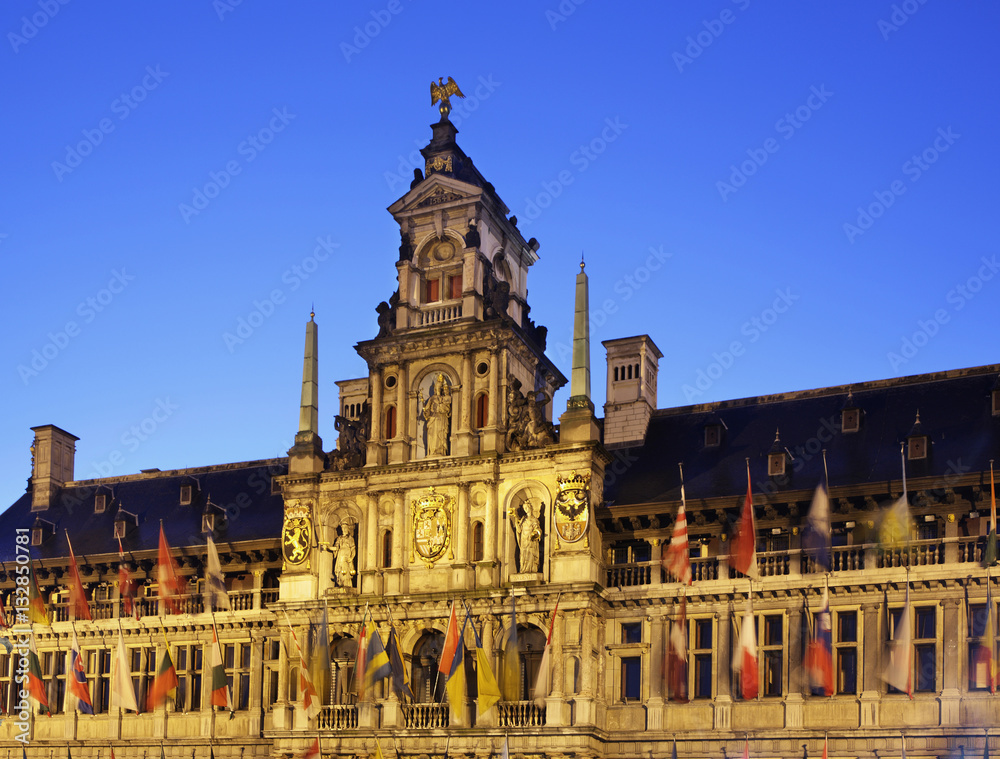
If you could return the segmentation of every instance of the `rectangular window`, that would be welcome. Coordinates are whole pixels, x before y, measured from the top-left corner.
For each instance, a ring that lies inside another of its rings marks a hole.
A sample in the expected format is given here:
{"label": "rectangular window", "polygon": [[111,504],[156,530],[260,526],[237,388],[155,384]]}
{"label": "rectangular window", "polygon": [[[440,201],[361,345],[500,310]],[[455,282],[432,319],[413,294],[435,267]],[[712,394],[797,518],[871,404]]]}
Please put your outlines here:
{"label": "rectangular window", "polygon": [[11,672],[15,657],[8,654],[0,654],[0,711],[6,714],[9,714],[16,711],[12,703],[16,704],[16,700],[12,699],[14,691],[21,688],[11,688],[12,675]]}
{"label": "rectangular window", "polygon": [[694,675],[693,694],[695,698],[712,698],[712,666],[713,644],[713,619],[696,619],[694,623],[694,641],[691,653],[693,657],[694,667]]}
{"label": "rectangular window", "polygon": [[837,621],[835,647],[836,685],[836,694],[857,694],[857,615],[855,611],[837,613]]}
{"label": "rectangular window", "polygon": [[621,639],[623,644],[634,644],[642,642],[642,622],[631,622],[621,624],[622,631],[622,635]]}
{"label": "rectangular window", "polygon": [[53,714],[62,712],[66,693],[66,653],[62,651],[42,653],[42,662],[43,678],[48,684],[48,697],[50,710]]}
{"label": "rectangular window", "polygon": [[112,653],[110,649],[92,650],[88,658],[93,664],[94,673],[91,682],[92,691],[91,695],[95,713],[105,713],[109,710],[110,704]]}
{"label": "rectangular window", "polygon": [[638,701],[641,696],[641,657],[622,657],[621,674],[621,698],[625,701]]}
{"label": "rectangular window", "polygon": [[236,644],[226,644],[224,654],[224,660],[228,682],[231,689],[234,707],[235,710],[245,710],[249,708],[251,651],[251,643],[240,643]]}
{"label": "rectangular window", "polygon": [[175,667],[177,671],[178,681],[175,704],[175,711],[195,711],[201,709],[202,669],[203,648],[197,645],[177,647],[175,654]]}
{"label": "rectangular window", "polygon": [[[987,608],[985,604],[969,606],[970,626],[971,636],[967,644],[968,656],[969,690],[989,690],[989,681],[988,656],[995,665],[997,659],[997,637],[987,642],[983,640],[987,623]],[[994,605],[994,620],[997,619],[997,609]],[[994,636],[998,632],[996,624],[994,626]]]}
{"label": "rectangular window", "polygon": [[182,485],[180,488],[180,505],[189,505],[192,501],[192,485]]}
{"label": "rectangular window", "polygon": [[270,710],[278,700],[279,694],[278,687],[279,683],[280,653],[280,642],[279,638],[267,639],[263,642],[263,689],[264,707]]}
{"label": "rectangular window", "polygon": [[783,688],[783,660],[784,652],[783,629],[783,615],[768,615],[764,618],[763,663],[763,696],[781,696]]}
{"label": "rectangular window", "polygon": [[919,691],[934,691],[936,687],[936,607],[923,607],[915,609],[914,656],[916,671],[914,681],[914,690]]}
{"label": "rectangular window", "polygon": [[463,281],[462,274],[460,273],[457,275],[449,277],[449,282],[450,290],[449,297],[452,299],[459,299],[462,297]]}
{"label": "rectangular window", "polygon": [[440,301],[440,290],[439,292],[440,282],[439,278],[425,281],[425,294],[424,303],[430,303]]}
{"label": "rectangular window", "polygon": [[149,647],[128,648],[128,654],[132,681],[140,711],[145,709],[146,700],[148,688],[152,683],[155,676],[156,667],[155,648]]}

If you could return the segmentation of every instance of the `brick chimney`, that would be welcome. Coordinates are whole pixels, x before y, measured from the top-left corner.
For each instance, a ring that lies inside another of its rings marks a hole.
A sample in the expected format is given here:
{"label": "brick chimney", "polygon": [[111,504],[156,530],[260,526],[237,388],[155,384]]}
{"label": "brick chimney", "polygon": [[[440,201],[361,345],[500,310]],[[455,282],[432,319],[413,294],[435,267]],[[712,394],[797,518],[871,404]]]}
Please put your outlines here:
{"label": "brick chimney", "polygon": [[43,511],[52,506],[61,487],[74,479],[75,443],[79,438],[54,425],[44,425],[31,428],[35,435],[32,447],[32,511]]}

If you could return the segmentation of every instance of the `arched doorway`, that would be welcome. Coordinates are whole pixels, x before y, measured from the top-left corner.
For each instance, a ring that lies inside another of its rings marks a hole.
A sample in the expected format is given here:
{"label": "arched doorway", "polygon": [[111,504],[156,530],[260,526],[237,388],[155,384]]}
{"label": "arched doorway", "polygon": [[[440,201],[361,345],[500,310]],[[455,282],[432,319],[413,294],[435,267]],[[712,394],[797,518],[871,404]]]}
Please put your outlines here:
{"label": "arched doorway", "polygon": [[435,631],[428,631],[423,634],[414,647],[411,665],[411,685],[414,696],[414,701],[418,703],[436,703],[444,700],[445,686],[445,678],[438,673],[440,657],[444,642],[444,637],[442,633]]}

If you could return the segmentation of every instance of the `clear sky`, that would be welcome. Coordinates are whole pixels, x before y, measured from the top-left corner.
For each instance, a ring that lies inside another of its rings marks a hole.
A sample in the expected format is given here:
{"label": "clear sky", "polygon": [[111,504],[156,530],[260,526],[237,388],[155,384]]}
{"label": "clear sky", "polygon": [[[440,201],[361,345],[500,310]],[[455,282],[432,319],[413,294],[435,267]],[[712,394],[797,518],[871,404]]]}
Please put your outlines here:
{"label": "clear sky", "polygon": [[4,273],[0,503],[9,504],[25,490],[33,425],[55,424],[78,436],[77,478],[283,456],[297,428],[304,327],[313,303],[320,332],[320,433],[333,448],[336,381],[367,374],[352,345],[377,334],[375,306],[394,291],[399,229],[384,209],[405,192],[437,114],[428,97],[431,78],[453,76],[468,97],[452,113],[460,144],[542,248],[528,280],[533,319],[549,327],[549,356],[569,376],[574,277],[583,251],[591,281],[593,396],[599,409],[604,400],[604,339],[648,332],[661,350],[658,405],[665,407],[996,363],[1000,288],[997,242],[1000,6],[990,3],[907,2],[766,3],[755,0],[625,4],[602,2],[419,3],[415,0],[273,3],[228,0],[157,3],[6,0],[0,9],[0,83],[7,114],[2,121],[0,245]]}

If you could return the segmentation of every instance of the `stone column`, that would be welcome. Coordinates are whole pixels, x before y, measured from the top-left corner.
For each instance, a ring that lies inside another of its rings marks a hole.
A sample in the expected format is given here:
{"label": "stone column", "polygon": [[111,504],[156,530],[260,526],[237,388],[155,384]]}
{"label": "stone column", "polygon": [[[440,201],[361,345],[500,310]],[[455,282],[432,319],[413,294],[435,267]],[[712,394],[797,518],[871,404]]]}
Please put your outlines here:
{"label": "stone column", "polygon": [[397,440],[393,458],[393,462],[404,463],[410,460],[411,452],[411,437],[409,432],[410,396],[408,391],[409,381],[406,363],[401,363],[398,368],[396,401],[397,411]]}
{"label": "stone column", "polygon": [[489,407],[487,423],[481,434],[480,452],[502,450],[500,429],[501,417],[505,404],[505,398],[501,397],[500,384],[499,380],[501,371],[499,356],[499,350],[491,347],[489,355]]}
{"label": "stone column", "polygon": [[383,373],[381,367],[375,367],[370,371],[371,394],[372,398],[371,413],[371,433],[367,445],[367,453],[366,466],[374,466],[385,463],[380,452],[384,449],[382,444],[384,421],[382,416],[383,406]]}
{"label": "stone column", "polygon": [[[250,697],[248,702],[250,721],[249,732],[253,735],[260,735],[263,725],[263,705],[262,701],[263,691],[262,687],[263,669],[263,643],[264,639],[263,632],[259,629],[255,629],[251,634]],[[209,679],[203,677],[203,681]]]}
{"label": "stone column", "polygon": [[961,726],[960,705],[961,701],[960,684],[961,660],[961,642],[962,632],[968,628],[961,622],[961,601],[958,597],[942,600],[943,633],[937,637],[943,641],[941,649],[941,668],[940,672],[942,687],[940,702],[940,720],[942,726]]}
{"label": "stone column", "polygon": [[861,664],[862,676],[862,692],[860,697],[861,709],[861,727],[876,727],[880,726],[879,709],[881,686],[879,678],[881,660],[880,653],[883,647],[883,642],[879,633],[879,619],[882,604],[878,602],[861,604],[862,626],[862,635],[858,645],[863,660]]}
{"label": "stone column", "polygon": [[394,508],[393,517],[393,528],[392,567],[398,569],[402,569],[404,562],[404,546],[406,538],[406,525],[404,501],[404,495],[402,490],[397,489],[392,491],[393,503]]}
{"label": "stone column", "polygon": [[499,511],[500,507],[497,501],[497,480],[488,480],[484,482],[486,489],[486,515],[484,555],[484,559],[489,562],[495,562],[497,558],[498,530]]}
{"label": "stone column", "polygon": [[[662,552],[664,549],[662,542],[658,539],[650,539],[651,551],[650,584],[655,585],[661,585],[664,573],[661,569]],[[668,577],[667,581],[673,578]]]}
{"label": "stone column", "polygon": [[470,483],[461,481],[458,485],[458,494],[455,549],[456,553],[456,563],[463,564],[468,564],[468,547],[470,520],[469,515],[469,493]]}
{"label": "stone column", "polygon": [[570,722],[570,714],[569,705],[564,696],[565,674],[565,664],[563,652],[563,642],[565,638],[565,614],[557,614],[554,623],[552,650],[552,666],[550,695],[546,699],[546,725],[559,726],[568,726]]}
{"label": "stone column", "polygon": [[259,611],[262,607],[262,587],[264,571],[258,569],[253,571],[253,593],[252,608]]}
{"label": "stone column", "polygon": [[370,583],[365,583],[366,587],[362,588],[359,580],[358,587],[359,592],[379,592],[375,587],[375,574],[379,567],[378,515],[381,492],[376,491],[368,494],[368,499],[365,531],[364,550],[362,544],[359,525],[358,552],[358,563],[359,577],[366,577],[371,578]]}
{"label": "stone column", "polygon": [[[278,730],[291,728],[291,710],[294,706],[288,701],[289,689],[289,674],[290,670],[289,661],[292,655],[292,644],[287,625],[282,625],[279,629],[279,636],[280,641],[279,656],[277,664],[278,682],[278,698],[272,707],[273,727]],[[204,680],[210,680],[206,676]]]}
{"label": "stone column", "polygon": [[[804,702],[803,693],[805,685],[803,676],[804,668],[797,665],[803,661],[802,642],[802,635],[803,613],[801,607],[792,607],[787,614],[788,626],[787,655],[788,667],[788,695],[785,700],[785,727],[799,728],[803,727],[804,709]],[[800,555],[796,550],[794,557]]]}
{"label": "stone column", "polygon": [[458,396],[458,419],[455,455],[465,456],[475,453],[472,445],[471,410],[473,401],[472,362],[472,355],[470,351],[465,351],[462,355],[460,374],[461,387]]}
{"label": "stone column", "polygon": [[[664,654],[668,633],[668,627],[666,617],[661,613],[657,613],[648,617],[650,633],[649,671],[649,696],[647,706],[647,730],[662,730],[664,722],[664,704],[667,696],[664,685]],[[654,566],[654,575],[659,576],[659,566],[657,562]],[[656,546],[654,550],[660,547]]]}
{"label": "stone column", "polygon": [[575,725],[594,725],[596,719],[595,696],[595,681],[597,673],[597,658],[594,654],[596,615],[591,609],[583,609],[581,613],[581,643],[580,666],[580,693],[575,699]]}
{"label": "stone column", "polygon": [[714,622],[716,629],[716,643],[714,660],[716,691],[716,696],[714,706],[714,726],[716,730],[731,730],[732,699],[731,694],[731,674],[732,639],[731,635],[732,621],[732,610],[727,608],[715,614]]}

